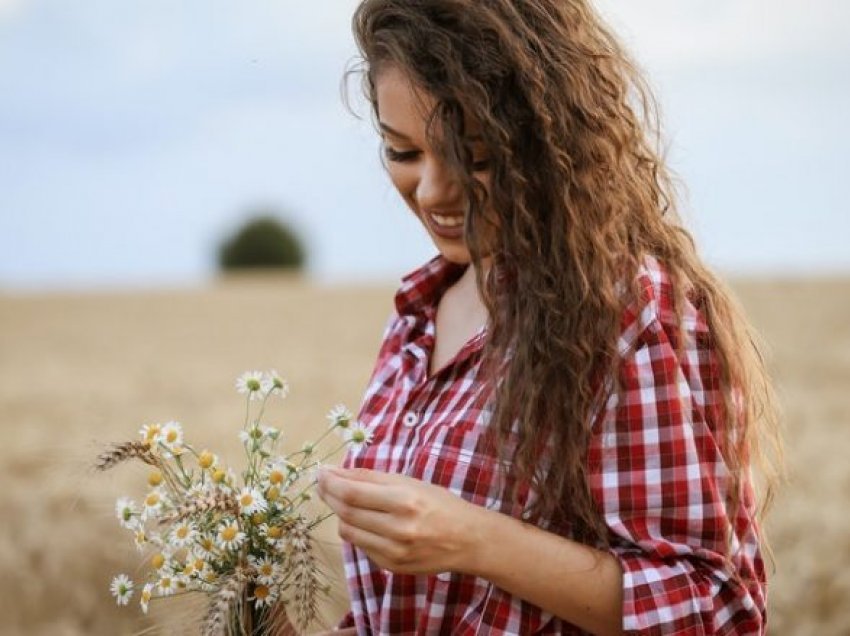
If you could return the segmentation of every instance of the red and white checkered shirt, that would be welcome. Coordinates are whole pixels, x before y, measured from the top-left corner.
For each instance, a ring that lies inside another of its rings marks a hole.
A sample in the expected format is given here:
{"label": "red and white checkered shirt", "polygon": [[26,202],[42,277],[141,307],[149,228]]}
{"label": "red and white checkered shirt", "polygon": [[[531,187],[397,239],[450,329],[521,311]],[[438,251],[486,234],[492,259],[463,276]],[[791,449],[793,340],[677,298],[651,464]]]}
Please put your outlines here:
{"label": "red and white checkered shirt", "polygon": [[[676,354],[677,323],[670,280],[656,260],[649,258],[638,274],[643,299],[625,312],[618,348],[621,356],[620,390],[596,413],[588,458],[592,492],[610,530],[609,550],[618,558],[623,570],[623,628],[629,634],[759,634],[765,632],[765,577],[751,495],[739,509],[733,558],[726,558],[729,521],[724,503],[728,472],[718,448],[716,406],[719,402],[717,364],[703,316],[689,303],[683,310],[685,341],[681,356]],[[464,270],[438,256],[403,279],[358,419],[373,432],[374,441],[358,453],[349,452],[342,465],[403,474],[443,486],[470,502],[524,519],[523,506],[511,502],[493,457],[483,452],[479,439],[489,420],[487,384],[480,375],[486,327],[467,342],[450,363],[429,378],[429,357],[434,345],[436,308],[440,296]],[[356,626],[359,634],[579,634],[583,631],[483,579],[456,571],[422,575],[397,574],[379,567],[354,545],[343,543],[345,570],[352,608],[339,627]],[[567,535],[544,519],[532,521],[545,529]]]}

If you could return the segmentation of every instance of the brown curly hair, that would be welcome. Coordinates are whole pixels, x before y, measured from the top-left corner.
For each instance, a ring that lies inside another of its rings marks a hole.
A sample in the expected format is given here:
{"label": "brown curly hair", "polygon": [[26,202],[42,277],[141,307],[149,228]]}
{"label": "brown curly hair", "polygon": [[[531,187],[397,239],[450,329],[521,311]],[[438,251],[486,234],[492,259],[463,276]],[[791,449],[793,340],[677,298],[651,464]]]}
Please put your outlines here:
{"label": "brown curly hair", "polygon": [[[720,368],[722,447],[732,480],[729,500],[733,520],[746,488],[751,459],[760,460],[767,478],[763,501],[768,501],[777,477],[781,452],[775,398],[752,331],[727,290],[698,258],[692,238],[678,221],[674,183],[659,150],[660,131],[656,104],[639,71],[587,0],[364,0],[352,18],[355,37],[361,53],[364,88],[377,116],[376,77],[384,65],[394,65],[436,100],[428,130],[440,130],[433,140],[469,195],[464,236],[478,275],[477,284],[489,312],[490,330],[484,356],[494,368],[509,356],[510,364],[501,368],[490,427],[504,448],[516,421],[513,497],[519,483],[531,484],[539,495],[531,514],[569,520],[574,537],[605,543],[606,530],[589,488],[587,456],[593,417],[607,396],[599,390],[599,370],[617,378],[617,344],[623,312],[640,294],[637,288],[623,291],[623,282],[636,280],[640,263],[650,255],[662,262],[674,284],[678,315],[686,297],[701,309],[709,327]],[[471,118],[477,123],[490,160],[489,194],[476,178],[466,129]],[[558,461],[540,470],[540,451],[548,442],[558,449]],[[480,267],[483,254],[492,260],[489,276]],[[496,244],[481,244],[495,230]]]}

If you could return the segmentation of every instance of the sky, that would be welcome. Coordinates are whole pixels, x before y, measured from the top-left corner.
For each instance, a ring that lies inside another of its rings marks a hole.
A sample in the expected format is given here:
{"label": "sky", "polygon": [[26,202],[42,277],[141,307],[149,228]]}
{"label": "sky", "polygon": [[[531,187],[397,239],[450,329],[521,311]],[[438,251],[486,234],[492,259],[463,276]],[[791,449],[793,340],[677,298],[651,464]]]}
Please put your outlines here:
{"label": "sky", "polygon": [[[216,247],[255,210],[274,209],[303,236],[309,248],[309,273],[324,282],[393,281],[434,254],[434,248],[393,190],[380,165],[378,140],[355,82],[350,86],[357,118],[343,104],[340,80],[355,55],[349,20],[357,0],[123,1],[0,0],[0,290],[51,290],[193,285],[214,276]],[[843,0],[600,0],[597,5],[645,70],[662,106],[669,163],[688,189],[682,210],[706,260],[729,275],[850,273],[850,195],[847,178],[850,141],[850,4]]]}

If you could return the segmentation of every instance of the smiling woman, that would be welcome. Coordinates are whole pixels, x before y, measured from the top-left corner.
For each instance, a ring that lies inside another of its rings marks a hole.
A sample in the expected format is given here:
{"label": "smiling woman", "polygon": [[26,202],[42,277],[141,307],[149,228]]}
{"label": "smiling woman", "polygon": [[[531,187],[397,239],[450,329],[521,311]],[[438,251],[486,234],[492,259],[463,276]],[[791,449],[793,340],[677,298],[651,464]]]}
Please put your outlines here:
{"label": "smiling woman", "polygon": [[751,466],[763,465],[770,488],[779,448],[772,391],[749,327],[723,287],[697,256],[692,238],[677,220],[668,171],[655,148],[651,96],[621,47],[586,0],[364,0],[354,16],[355,34],[365,61],[364,83],[384,143],[387,175],[437,247],[438,255],[403,279],[359,416],[375,441],[320,477],[320,495],[338,515],[352,608],[339,626],[361,633],[616,634],[759,634],[766,628],[765,573]]}

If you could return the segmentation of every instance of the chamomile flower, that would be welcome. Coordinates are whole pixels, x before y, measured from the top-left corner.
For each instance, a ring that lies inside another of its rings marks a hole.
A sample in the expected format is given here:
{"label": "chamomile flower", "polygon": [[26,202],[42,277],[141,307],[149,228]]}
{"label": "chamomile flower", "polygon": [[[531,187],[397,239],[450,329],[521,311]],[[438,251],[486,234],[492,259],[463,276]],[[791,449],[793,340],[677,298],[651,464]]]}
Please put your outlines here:
{"label": "chamomile flower", "polygon": [[251,515],[258,512],[262,512],[268,509],[268,504],[259,489],[246,487],[242,489],[237,498],[241,514],[246,515]]}
{"label": "chamomile flower", "polygon": [[239,438],[243,445],[256,444],[263,438],[263,431],[258,425],[253,425],[247,430],[239,431]]}
{"label": "chamomile flower", "polygon": [[259,558],[253,556],[249,556],[249,563],[253,566],[256,571],[256,580],[261,583],[270,586],[274,584],[279,577],[280,569],[279,564],[273,561],[267,556]]}
{"label": "chamomile flower", "polygon": [[263,374],[259,371],[247,371],[240,376],[236,381],[236,388],[239,393],[244,395],[248,395],[250,400],[262,399]]}
{"label": "chamomile flower", "polygon": [[110,591],[115,598],[118,605],[126,605],[133,594],[134,583],[124,574],[117,575],[119,576],[114,577],[110,585]]}
{"label": "chamomile flower", "polygon": [[263,436],[273,441],[277,440],[280,436],[281,432],[278,428],[266,426],[262,426],[261,429]]}
{"label": "chamomile flower", "polygon": [[177,591],[178,585],[177,580],[172,576],[167,574],[160,577],[156,584],[156,590],[159,596],[168,596],[172,595]]}
{"label": "chamomile flower", "polygon": [[210,533],[203,533],[196,536],[195,546],[195,550],[198,555],[204,558],[209,558],[215,555],[217,548],[215,535]]}
{"label": "chamomile flower", "polygon": [[345,432],[344,438],[355,451],[359,451],[363,447],[372,441],[372,433],[361,424],[359,423],[355,423],[348,428]]}
{"label": "chamomile flower", "polygon": [[247,599],[251,601],[254,601],[255,607],[269,607],[277,601],[278,596],[276,591],[275,591],[267,585],[259,584],[254,587],[254,594]]}
{"label": "chamomile flower", "polygon": [[284,542],[284,528],[279,525],[262,524],[260,527],[260,533],[265,539],[267,544],[275,548],[282,549]]}
{"label": "chamomile flower", "polygon": [[347,429],[351,423],[353,416],[351,412],[342,404],[338,404],[330,410],[326,416],[332,427],[342,429]]}
{"label": "chamomile flower", "polygon": [[164,446],[170,453],[179,454],[183,449],[184,434],[182,427],[178,422],[170,421],[162,425],[160,432],[155,438],[157,444]]}
{"label": "chamomile flower", "polygon": [[172,529],[170,536],[170,540],[172,544],[178,547],[185,547],[191,545],[198,533],[197,529],[194,523],[190,521],[180,521]]}
{"label": "chamomile flower", "polygon": [[142,441],[154,445],[156,442],[156,438],[161,431],[162,425],[158,423],[147,425],[143,425],[139,431],[140,436]]}
{"label": "chamomile flower", "polygon": [[272,395],[278,395],[282,398],[284,398],[288,395],[289,389],[289,385],[287,381],[280,377],[276,370],[270,370],[264,374],[261,383],[261,389],[265,394]]}
{"label": "chamomile flower", "polygon": [[116,501],[115,510],[116,515],[122,527],[129,529],[134,529],[137,515],[139,515],[139,511],[137,511],[135,502],[126,497],[121,497]]}
{"label": "chamomile flower", "polygon": [[246,534],[240,530],[236,520],[223,523],[219,528],[217,535],[217,544],[221,549],[233,551],[239,549],[246,539]]}
{"label": "chamomile flower", "polygon": [[154,518],[158,516],[168,502],[165,492],[159,488],[155,488],[148,493],[144,500],[143,505],[142,518],[145,519]]}
{"label": "chamomile flower", "polygon": [[134,530],[134,542],[136,546],[139,551],[143,551],[148,543],[149,539],[146,533],[146,531],[143,525],[138,525]]}
{"label": "chamomile flower", "polygon": [[218,456],[214,454],[210,451],[205,449],[198,456],[197,461],[200,468],[204,470],[210,470],[215,469],[218,465],[219,460]]}
{"label": "chamomile flower", "polygon": [[143,613],[148,614],[148,606],[153,594],[154,584],[152,583],[146,583],[143,588],[140,595],[140,605]]}

